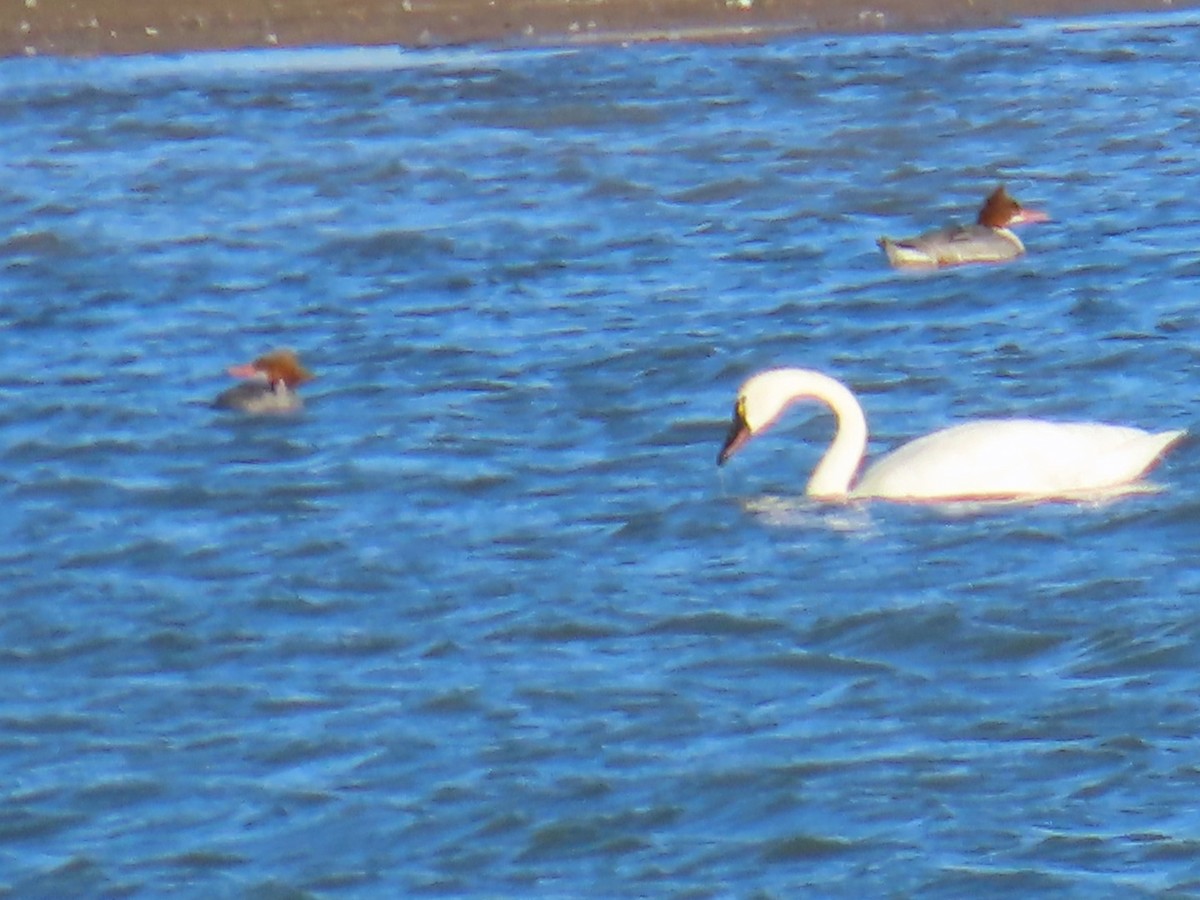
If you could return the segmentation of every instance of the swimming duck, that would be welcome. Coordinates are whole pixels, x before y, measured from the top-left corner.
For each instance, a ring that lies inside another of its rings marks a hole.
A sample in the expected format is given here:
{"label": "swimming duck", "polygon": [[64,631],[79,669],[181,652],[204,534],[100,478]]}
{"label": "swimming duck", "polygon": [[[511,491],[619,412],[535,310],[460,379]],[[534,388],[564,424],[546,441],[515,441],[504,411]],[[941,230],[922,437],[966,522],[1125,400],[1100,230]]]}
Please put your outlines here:
{"label": "swimming duck", "polygon": [[295,390],[299,385],[316,377],[301,365],[297,355],[292,350],[277,350],[266,354],[247,364],[228,368],[228,374],[248,380],[223,392],[212,402],[215,408],[233,410],[254,414],[272,414],[296,412],[303,408],[303,401]]}
{"label": "swimming duck", "polygon": [[967,263],[1008,261],[1025,253],[1023,242],[1011,229],[1013,225],[1049,221],[1049,216],[1045,212],[1021,206],[1001,185],[987,197],[974,225],[948,227],[927,232],[918,236],[895,240],[883,236],[878,242],[892,266],[899,268],[953,266]]}

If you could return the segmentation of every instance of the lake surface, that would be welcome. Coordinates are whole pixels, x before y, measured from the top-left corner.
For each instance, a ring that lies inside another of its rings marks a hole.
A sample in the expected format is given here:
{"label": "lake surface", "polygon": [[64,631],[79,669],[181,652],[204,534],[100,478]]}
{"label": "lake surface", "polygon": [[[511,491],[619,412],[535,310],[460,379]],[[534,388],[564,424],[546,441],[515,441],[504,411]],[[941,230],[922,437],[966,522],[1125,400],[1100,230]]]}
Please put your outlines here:
{"label": "lake surface", "polygon": [[[784,363],[826,370],[859,391],[873,429],[872,453],[965,417],[1027,415],[1195,430],[1200,410],[1200,21],[1194,16],[1040,24],[980,33],[771,40],[763,45],[651,45],[509,52],[349,50],[0,63],[0,454],[0,680],[0,893],[16,897],[1162,897],[1200,894],[1200,455],[1185,441],[1153,476],[1161,491],[1103,504],[951,508],[810,503],[801,490],[834,426],[829,416],[799,409],[719,471],[714,465],[738,384],[755,370]],[[889,271],[873,241],[968,218],[997,183],[1055,219],[1023,231],[1030,254],[1013,264],[915,275]],[[226,416],[206,404],[230,382],[223,370],[277,346],[295,347],[315,373],[303,416],[260,420]]]}

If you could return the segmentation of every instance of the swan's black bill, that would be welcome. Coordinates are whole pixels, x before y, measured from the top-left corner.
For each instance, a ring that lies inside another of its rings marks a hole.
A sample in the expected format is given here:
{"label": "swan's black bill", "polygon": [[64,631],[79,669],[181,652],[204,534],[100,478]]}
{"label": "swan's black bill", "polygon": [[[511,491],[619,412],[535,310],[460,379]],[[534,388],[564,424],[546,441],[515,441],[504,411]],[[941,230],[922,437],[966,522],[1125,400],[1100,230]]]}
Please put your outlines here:
{"label": "swan's black bill", "polygon": [[735,408],[732,423],[725,441],[717,459],[718,466],[722,465],[751,438],[751,432],[745,420],[740,402]]}

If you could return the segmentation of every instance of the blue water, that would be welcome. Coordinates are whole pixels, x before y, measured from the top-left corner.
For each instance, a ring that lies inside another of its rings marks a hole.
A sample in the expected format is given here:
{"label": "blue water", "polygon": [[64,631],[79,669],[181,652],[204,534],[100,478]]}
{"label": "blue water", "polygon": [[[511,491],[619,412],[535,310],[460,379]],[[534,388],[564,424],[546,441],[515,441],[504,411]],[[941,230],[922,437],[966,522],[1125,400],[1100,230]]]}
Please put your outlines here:
{"label": "blue water", "polygon": [[[873,426],[872,452],[962,418],[1022,414],[1194,430],[1200,410],[1200,19],[1039,23],[982,33],[771,40],[761,45],[653,45],[517,52],[348,50],[0,63],[0,571],[0,894],[26,897],[1156,897],[1200,894],[1200,457],[1185,442],[1153,476],[1161,491],[1109,503],[995,509],[816,505],[800,495],[833,422],[798,411],[720,470],[714,464],[739,382],[776,363],[823,369],[855,386]],[[914,276],[887,270],[873,240],[965,218],[998,182],[1055,219],[1024,231],[1029,256],[1009,265]],[[205,404],[230,383],[223,370],[276,346],[294,346],[316,373],[302,417],[256,422],[217,414]]]}

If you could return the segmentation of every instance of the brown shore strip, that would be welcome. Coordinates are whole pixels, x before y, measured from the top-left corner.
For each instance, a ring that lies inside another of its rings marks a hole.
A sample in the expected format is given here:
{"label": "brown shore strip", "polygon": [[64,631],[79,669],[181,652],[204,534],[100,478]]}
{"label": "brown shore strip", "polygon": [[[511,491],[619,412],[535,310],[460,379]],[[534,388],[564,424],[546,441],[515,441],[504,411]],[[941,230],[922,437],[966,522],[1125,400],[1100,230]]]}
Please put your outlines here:
{"label": "brown shore strip", "polygon": [[155,0],[1,0],[0,5],[0,56],[137,54],[281,46],[397,45],[408,48],[472,44],[522,46],[639,40],[757,40],[777,32],[820,33],[911,32],[998,26],[1033,17],[1061,17],[1178,10],[1200,6],[1200,0],[513,0]]}

